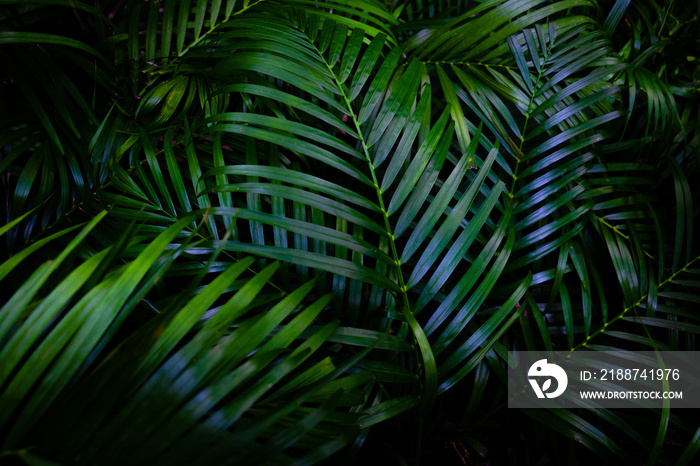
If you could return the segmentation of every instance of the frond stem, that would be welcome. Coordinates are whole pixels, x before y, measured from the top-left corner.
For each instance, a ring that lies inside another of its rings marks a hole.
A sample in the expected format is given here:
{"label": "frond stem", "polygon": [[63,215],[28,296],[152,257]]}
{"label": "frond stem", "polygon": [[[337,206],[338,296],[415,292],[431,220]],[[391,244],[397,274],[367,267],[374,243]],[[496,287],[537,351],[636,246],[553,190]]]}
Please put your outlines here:
{"label": "frond stem", "polygon": [[182,52],[178,54],[178,58],[180,58],[186,54],[190,50],[199,44],[222,25],[228,22],[231,18],[241,14],[255,6],[260,3],[266,0],[259,0],[249,5],[245,6],[240,10],[233,13],[229,16],[224,18],[224,20],[218,23],[214,26],[209,28],[209,30],[205,32],[197,39],[185,47]]}
{"label": "frond stem", "polygon": [[[636,302],[624,309],[621,313],[614,317],[609,321],[603,324],[603,326],[591,334],[583,341],[570,350],[570,354],[588,345],[591,339],[602,333],[604,333],[606,328],[616,321],[622,318],[631,310],[638,306],[648,298],[648,293],[638,299]],[[685,265],[685,266],[674,273],[661,283],[658,285],[657,290],[660,289],[672,281],[680,274],[684,272],[694,263],[700,259],[700,255],[696,257]]]}
{"label": "frond stem", "polygon": [[396,245],[392,227],[389,221],[389,215],[384,202],[383,195],[361,126],[352,107],[352,103],[332,67],[326,60],[322,53],[316,48],[314,43],[309,40],[310,44],[314,46],[319,57],[323,62],[331,75],[339,92],[342,96],[349,116],[352,120],[356,130],[363,150],[363,154],[367,162],[383,218],[386,233],[397,273],[397,285],[399,286],[402,303],[402,313],[411,331],[416,347],[416,359],[419,370],[423,371],[424,376],[421,380],[422,407],[424,411],[430,409],[437,394],[437,367],[431,347],[425,333],[412,312],[405,282],[401,269],[401,262]]}
{"label": "frond stem", "polygon": [[[527,109],[525,115],[525,120],[521,134],[517,153],[522,154],[522,149],[525,139],[525,134],[529,121],[533,103],[541,80],[543,75],[543,66],[547,59],[546,55],[543,59],[543,65],[539,68],[537,79],[533,87]],[[517,179],[521,157],[518,155],[516,160],[516,164],[513,175],[510,192],[510,197],[513,198],[515,191],[515,186]]]}
{"label": "frond stem", "polygon": [[420,63],[427,64],[441,64],[452,65],[475,66],[482,66],[487,68],[491,67],[495,67],[509,69],[516,69],[515,67],[506,65],[495,64],[491,64],[475,62],[453,61],[441,61],[425,60]]}
{"label": "frond stem", "polygon": [[631,239],[627,235],[623,234],[617,227],[612,225],[605,220],[605,219],[594,214],[597,220],[605,226],[611,229],[612,231],[626,240],[627,240]]}

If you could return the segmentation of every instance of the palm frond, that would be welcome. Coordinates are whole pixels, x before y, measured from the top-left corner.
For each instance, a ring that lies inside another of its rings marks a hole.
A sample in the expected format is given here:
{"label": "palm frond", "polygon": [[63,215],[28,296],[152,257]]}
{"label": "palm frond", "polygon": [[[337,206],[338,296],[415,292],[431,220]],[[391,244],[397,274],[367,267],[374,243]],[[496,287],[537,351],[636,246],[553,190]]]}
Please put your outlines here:
{"label": "palm frond", "polygon": [[[77,450],[104,463],[107,450],[112,461],[145,462],[165,455],[181,460],[211,444],[212,428],[224,435],[207,456],[230,459],[232,450],[249,459],[279,457],[288,447],[312,455],[340,448],[351,441],[359,425],[368,426],[416,405],[419,398],[410,395],[383,402],[367,395],[376,378],[387,383],[415,379],[393,363],[366,363],[346,374],[373,346],[403,350],[381,334],[364,334],[362,341],[352,336],[356,331],[338,327],[338,321],[325,317],[332,294],[311,298],[316,279],[281,297],[270,281],[281,264],[274,262],[256,273],[249,272],[256,259],[249,257],[229,262],[220,250],[210,250],[202,268],[190,268],[187,282],[180,277],[192,253],[192,235],[181,236],[192,219],[185,217],[157,235],[140,235],[96,252],[69,273],[62,275],[67,263],[86,252],[83,244],[106,215],[105,211],[84,227],[53,261],[45,262],[2,308],[0,326],[3,362],[0,384],[4,409],[0,429],[13,425],[5,444],[11,450],[32,441],[42,453],[72,463]],[[145,304],[155,316],[134,332],[125,331],[135,323],[133,313]],[[359,347],[359,351],[326,353],[332,340]],[[135,256],[124,266],[116,261],[120,247]],[[171,282],[165,295],[157,289],[163,280]],[[204,252],[201,246],[197,255],[199,263]],[[181,291],[171,293],[178,282]]]}

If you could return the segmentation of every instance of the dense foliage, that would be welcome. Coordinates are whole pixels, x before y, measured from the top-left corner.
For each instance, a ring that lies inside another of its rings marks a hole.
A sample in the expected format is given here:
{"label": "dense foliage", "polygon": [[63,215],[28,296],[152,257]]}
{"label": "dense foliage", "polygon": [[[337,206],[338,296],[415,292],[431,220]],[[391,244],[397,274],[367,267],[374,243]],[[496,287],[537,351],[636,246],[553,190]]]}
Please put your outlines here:
{"label": "dense foliage", "polygon": [[1,0],[0,5],[0,169],[3,195],[0,258],[0,458],[35,464],[298,464],[372,461],[407,464],[586,464],[591,460],[637,464],[690,464],[700,447],[698,418],[676,410],[507,410],[505,365],[509,350],[695,350],[695,335],[700,333],[700,250],[693,241],[698,220],[700,2],[571,0],[361,0],[108,0]]}

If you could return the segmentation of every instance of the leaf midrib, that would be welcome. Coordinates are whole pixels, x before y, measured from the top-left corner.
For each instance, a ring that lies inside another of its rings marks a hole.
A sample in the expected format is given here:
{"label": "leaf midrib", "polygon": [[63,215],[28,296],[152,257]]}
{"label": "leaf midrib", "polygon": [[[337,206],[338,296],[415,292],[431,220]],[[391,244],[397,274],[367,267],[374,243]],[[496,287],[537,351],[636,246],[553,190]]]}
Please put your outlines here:
{"label": "leaf midrib", "polygon": [[[402,263],[395,244],[395,239],[380,187],[361,126],[352,107],[352,103],[344,89],[341,82],[331,66],[310,38],[302,31],[314,48],[319,58],[327,68],[343,99],[349,116],[353,122],[363,150],[363,154],[368,165],[372,181],[384,221],[384,225],[389,242],[401,296],[403,304],[402,308],[404,316],[412,331],[414,338],[422,357],[418,359],[419,369],[423,367],[425,377],[424,386],[423,410],[429,409],[437,394],[437,367],[431,347],[426,336],[411,310],[411,305],[407,293],[408,289],[405,283],[401,267]],[[420,365],[421,358],[424,366]]]}

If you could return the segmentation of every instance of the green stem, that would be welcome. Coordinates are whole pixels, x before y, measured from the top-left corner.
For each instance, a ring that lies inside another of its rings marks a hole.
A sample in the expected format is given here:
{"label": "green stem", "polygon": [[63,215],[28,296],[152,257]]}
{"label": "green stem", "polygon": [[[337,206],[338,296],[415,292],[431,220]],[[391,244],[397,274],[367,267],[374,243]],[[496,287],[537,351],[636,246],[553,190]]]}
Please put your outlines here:
{"label": "green stem", "polygon": [[240,10],[233,13],[222,21],[212,27],[207,31],[203,33],[200,37],[184,48],[181,53],[178,54],[179,59],[186,54],[190,50],[195,47],[200,43],[212,33],[217,30],[220,26],[226,23],[233,17],[241,14],[258,4],[266,0],[259,0],[247,6],[245,6]]}
{"label": "green stem", "polygon": [[427,64],[441,64],[452,65],[475,66],[494,67],[499,68],[512,69],[516,69],[515,67],[506,65],[492,64],[474,62],[454,61],[443,61],[425,60],[420,63]]}
{"label": "green stem", "polygon": [[596,215],[595,214],[596,219],[605,226],[613,230],[613,232],[617,234],[627,240],[630,240],[629,236],[626,235],[619,231],[619,229],[615,226],[614,226],[609,223],[604,219],[603,218]]}
{"label": "green stem", "polygon": [[[537,78],[533,88],[525,115],[525,121],[521,132],[520,141],[518,148],[519,155],[516,156],[516,165],[513,174],[513,178],[509,196],[512,200],[515,192],[515,186],[519,169],[519,165],[521,160],[522,150],[525,138],[525,133],[530,119],[530,115],[534,101],[542,75],[543,68],[541,66]],[[546,61],[546,56],[543,60],[543,66]]]}
{"label": "green stem", "polygon": [[[648,293],[638,299],[638,300],[626,308],[619,314],[607,322],[603,324],[603,326],[591,334],[582,342],[570,350],[570,354],[577,350],[588,345],[591,339],[604,332],[614,322],[622,318],[631,310],[638,306],[648,298]],[[700,256],[698,256],[661,283],[659,284],[657,289],[660,289],[672,281],[680,274],[684,272],[696,261],[700,260]]]}
{"label": "green stem", "polygon": [[383,195],[363,132],[360,124],[352,107],[352,103],[343,89],[342,84],[325,58],[312,41],[308,40],[316,49],[319,57],[325,65],[333,79],[339,92],[342,96],[348,113],[353,122],[361,144],[364,157],[368,165],[380,209],[383,217],[385,230],[389,243],[396,270],[397,280],[401,295],[403,315],[411,330],[419,349],[418,368],[424,370],[424,378],[421,385],[421,391],[424,395],[422,402],[423,413],[430,409],[437,394],[437,368],[431,346],[422,328],[411,310],[411,306],[401,268],[401,260],[396,246],[395,239],[389,218],[389,214],[385,206]]}

